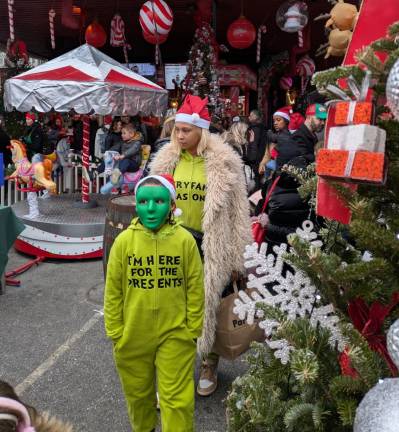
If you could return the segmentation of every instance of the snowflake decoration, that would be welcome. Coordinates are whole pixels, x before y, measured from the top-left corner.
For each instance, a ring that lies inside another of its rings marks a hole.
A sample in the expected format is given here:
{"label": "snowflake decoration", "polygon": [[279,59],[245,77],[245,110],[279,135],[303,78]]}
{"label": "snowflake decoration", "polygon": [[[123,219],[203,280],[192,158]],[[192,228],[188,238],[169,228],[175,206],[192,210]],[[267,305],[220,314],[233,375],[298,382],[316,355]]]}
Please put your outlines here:
{"label": "snowflake decoration", "polygon": [[[319,325],[331,331],[330,342],[333,347],[337,343],[340,350],[344,349],[344,340],[338,328],[339,318],[335,315],[333,305],[320,305],[320,298],[315,287],[307,276],[303,272],[296,269],[290,265],[288,269],[284,257],[288,250],[288,245],[284,243],[272,247],[273,253],[268,253],[268,245],[264,242],[259,249],[257,242],[247,246],[244,256],[245,260],[245,267],[249,269],[254,268],[256,275],[249,273],[247,287],[254,290],[249,292],[239,291],[239,297],[235,301],[233,312],[237,314],[241,320],[246,319],[249,324],[253,324],[256,317],[260,319],[259,326],[264,330],[268,346],[274,350],[275,357],[280,359],[284,365],[289,361],[290,352],[294,349],[286,340],[269,340],[279,326],[279,322],[264,317],[264,311],[257,306],[263,303],[277,308],[286,314],[288,319],[293,320],[299,317],[309,317],[311,325],[315,327]],[[301,227],[296,230],[296,234],[304,240],[309,242],[314,247],[322,247],[322,242],[317,239],[317,234],[313,231],[314,227],[312,221],[305,221]]]}

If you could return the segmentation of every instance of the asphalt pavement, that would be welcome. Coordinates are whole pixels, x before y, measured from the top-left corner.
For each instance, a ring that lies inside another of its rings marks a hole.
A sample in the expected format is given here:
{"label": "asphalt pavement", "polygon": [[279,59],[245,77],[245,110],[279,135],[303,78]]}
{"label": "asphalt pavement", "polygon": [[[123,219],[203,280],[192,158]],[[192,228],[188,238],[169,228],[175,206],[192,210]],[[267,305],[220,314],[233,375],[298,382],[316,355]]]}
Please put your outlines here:
{"label": "asphalt pavement", "polygon": [[[8,286],[5,294],[0,296],[0,377],[14,386],[23,400],[41,410],[46,410],[62,419],[70,421],[78,432],[131,432],[126,412],[124,399],[113,363],[111,343],[106,339],[103,328],[102,301],[104,285],[101,260],[79,261],[81,262],[46,261],[17,277],[22,282],[20,287]],[[207,398],[196,398],[196,432],[226,432],[224,400],[234,378],[245,371],[246,365],[241,359],[231,362],[222,360],[220,366],[219,387],[215,394]],[[29,257],[10,251],[7,271],[29,261]]]}

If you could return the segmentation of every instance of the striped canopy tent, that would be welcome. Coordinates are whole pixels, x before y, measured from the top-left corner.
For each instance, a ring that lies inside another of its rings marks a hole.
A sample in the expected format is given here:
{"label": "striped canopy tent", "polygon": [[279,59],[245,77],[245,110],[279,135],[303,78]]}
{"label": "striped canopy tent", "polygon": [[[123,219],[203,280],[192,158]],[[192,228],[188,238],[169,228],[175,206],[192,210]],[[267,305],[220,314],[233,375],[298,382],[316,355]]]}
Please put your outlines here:
{"label": "striped canopy tent", "polygon": [[[24,112],[34,109],[40,112],[48,112],[52,110],[59,112],[68,112],[72,110],[80,114],[84,114],[83,149],[82,163],[84,168],[89,169],[89,121],[88,114],[113,115],[132,115],[139,114],[160,116],[167,108],[168,93],[165,89],[135,73],[90,45],[85,44],[59,57],[10,79],[5,82],[4,97],[4,104],[7,111],[14,109]],[[82,203],[89,203],[88,183],[83,177],[82,182]]]}

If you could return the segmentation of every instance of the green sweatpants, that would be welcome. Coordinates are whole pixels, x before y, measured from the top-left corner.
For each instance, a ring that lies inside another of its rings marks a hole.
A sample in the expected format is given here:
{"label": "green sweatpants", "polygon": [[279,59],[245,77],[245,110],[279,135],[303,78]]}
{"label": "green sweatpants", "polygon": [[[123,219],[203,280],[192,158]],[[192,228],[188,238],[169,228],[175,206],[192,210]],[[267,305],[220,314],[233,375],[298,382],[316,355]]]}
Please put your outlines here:
{"label": "green sweatpants", "polygon": [[173,332],[162,340],[151,339],[143,340],[138,340],[133,344],[130,340],[128,353],[118,342],[114,349],[115,361],[127,402],[128,412],[132,427],[134,432],[150,432],[157,426],[156,396],[155,382],[157,382],[160,404],[162,432],[193,432],[194,404],[194,365],[196,353],[196,344],[184,328]]}

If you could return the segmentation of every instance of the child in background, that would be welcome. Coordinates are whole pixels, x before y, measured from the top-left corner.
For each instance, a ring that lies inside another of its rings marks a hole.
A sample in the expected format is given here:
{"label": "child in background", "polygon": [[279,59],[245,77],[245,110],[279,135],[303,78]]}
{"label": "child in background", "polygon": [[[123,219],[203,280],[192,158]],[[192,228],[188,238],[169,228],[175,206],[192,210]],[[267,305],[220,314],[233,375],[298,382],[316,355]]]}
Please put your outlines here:
{"label": "child in background", "polygon": [[17,395],[11,385],[5,382],[0,380],[0,432],[73,432],[71,425],[62,422],[54,417],[50,417],[47,413],[39,413],[32,407],[23,403]]}
{"label": "child in background", "polygon": [[146,177],[138,183],[135,189],[137,218],[133,219],[130,227],[117,237],[112,247],[108,264],[105,290],[104,311],[106,334],[114,342],[114,358],[127,402],[128,412],[133,430],[137,432],[155,431],[157,420],[155,382],[159,390],[162,432],[192,432],[194,428],[194,365],[196,353],[196,339],[201,335],[204,305],[203,274],[202,264],[195,240],[190,233],[174,221],[176,194],[173,176],[166,174]]}
{"label": "child in background", "polygon": [[135,172],[140,169],[141,161],[141,145],[144,143],[142,134],[136,130],[133,124],[129,123],[122,126],[122,142],[118,142],[109,149],[111,151],[116,151],[120,153],[120,155],[115,157],[115,160],[119,161],[118,168],[115,168],[111,176],[111,181],[114,185],[118,184],[121,176],[126,172]]}

